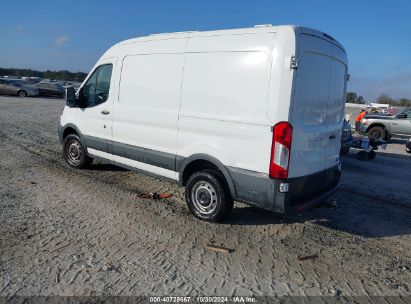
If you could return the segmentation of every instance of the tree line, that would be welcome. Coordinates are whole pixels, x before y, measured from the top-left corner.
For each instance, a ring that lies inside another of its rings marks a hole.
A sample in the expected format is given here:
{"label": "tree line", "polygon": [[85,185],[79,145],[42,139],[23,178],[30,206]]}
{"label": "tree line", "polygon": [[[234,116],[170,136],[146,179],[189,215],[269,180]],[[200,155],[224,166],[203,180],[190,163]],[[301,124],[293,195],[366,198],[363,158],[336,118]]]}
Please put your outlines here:
{"label": "tree line", "polygon": [[87,75],[87,73],[81,72],[71,72],[66,70],[56,71],[49,71],[51,70],[44,71],[40,71],[29,69],[4,68],[3,68],[0,68],[0,76],[31,77],[38,77],[46,79],[61,80],[82,82]]}
{"label": "tree line", "polygon": [[[391,106],[397,106],[410,107],[411,105],[411,99],[403,98],[396,99],[392,98],[388,95],[384,94],[382,94],[374,101],[377,103],[385,104],[389,104]],[[347,92],[346,97],[346,103],[366,104],[364,103],[366,103],[365,99],[361,96],[356,96],[358,95],[354,92]]]}

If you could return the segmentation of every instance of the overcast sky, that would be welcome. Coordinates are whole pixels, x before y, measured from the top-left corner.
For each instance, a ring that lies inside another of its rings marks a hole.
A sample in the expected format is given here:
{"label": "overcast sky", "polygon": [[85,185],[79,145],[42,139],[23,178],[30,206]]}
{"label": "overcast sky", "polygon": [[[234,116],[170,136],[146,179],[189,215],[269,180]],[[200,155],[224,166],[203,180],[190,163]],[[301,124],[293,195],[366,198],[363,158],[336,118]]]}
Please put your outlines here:
{"label": "overcast sky", "polygon": [[348,55],[351,78],[348,89],[370,100],[385,92],[395,98],[405,97],[411,99],[411,0],[373,1],[322,1],[318,0],[302,1],[240,1],[209,0],[203,1],[155,1],[98,1],[94,0],[48,1],[3,1],[0,12],[0,67],[8,67],[58,70],[63,69],[88,72],[105,50],[115,43],[128,38],[154,33],[193,30],[205,30],[246,27],[256,24],[296,24],[316,28],[333,36],[345,46]]}

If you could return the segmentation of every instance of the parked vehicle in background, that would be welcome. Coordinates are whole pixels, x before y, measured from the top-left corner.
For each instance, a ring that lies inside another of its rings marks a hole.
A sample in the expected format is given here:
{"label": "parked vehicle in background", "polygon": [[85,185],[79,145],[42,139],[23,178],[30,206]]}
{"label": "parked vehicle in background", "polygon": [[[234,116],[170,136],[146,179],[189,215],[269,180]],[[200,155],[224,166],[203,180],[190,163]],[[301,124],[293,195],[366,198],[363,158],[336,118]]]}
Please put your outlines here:
{"label": "parked vehicle in background", "polygon": [[38,96],[39,94],[39,89],[25,84],[23,80],[14,79],[0,78],[0,94],[15,95],[17,95],[21,97],[32,96]]}
{"label": "parked vehicle in background", "polygon": [[74,88],[75,91],[77,91],[81,85],[81,83],[75,83],[71,82],[64,86],[64,89],[70,88]]}
{"label": "parked vehicle in background", "polygon": [[32,85],[37,83],[43,80],[41,79],[43,78],[37,77],[22,77],[21,79],[25,81],[29,84]]}
{"label": "parked vehicle in background", "polygon": [[342,139],[341,144],[340,155],[344,155],[348,154],[353,140],[351,125],[345,118],[344,120],[342,134]]}
{"label": "parked vehicle in background", "polygon": [[406,144],[406,152],[411,153],[411,138],[409,138]]}
{"label": "parked vehicle in background", "polygon": [[365,115],[362,120],[360,130],[364,134],[368,134],[369,139],[378,139],[387,140],[394,136],[411,136],[411,108],[408,108],[394,115],[379,115],[369,114]]}
{"label": "parked vehicle in background", "polygon": [[51,82],[41,82],[31,86],[38,88],[40,92],[40,95],[45,96],[60,97],[60,98],[64,96],[65,92],[64,88],[61,85],[57,83]]}
{"label": "parked vehicle in background", "polygon": [[93,68],[75,96],[73,89],[67,89],[66,105],[60,119],[59,137],[63,145],[63,155],[68,164],[75,168],[84,168],[95,157],[112,163],[176,182],[186,187],[185,197],[189,209],[197,217],[203,220],[215,222],[225,217],[232,209],[234,200],[283,214],[300,213],[313,207],[336,189],[341,175],[340,151],[347,72],[347,57],[344,49],[335,39],[320,31],[298,26],[261,27],[207,32],[190,32],[152,35],[118,43],[106,52]]}
{"label": "parked vehicle in background", "polygon": [[384,114],[390,115],[394,115],[398,113],[397,109],[395,108],[394,108],[391,107],[387,109]]}

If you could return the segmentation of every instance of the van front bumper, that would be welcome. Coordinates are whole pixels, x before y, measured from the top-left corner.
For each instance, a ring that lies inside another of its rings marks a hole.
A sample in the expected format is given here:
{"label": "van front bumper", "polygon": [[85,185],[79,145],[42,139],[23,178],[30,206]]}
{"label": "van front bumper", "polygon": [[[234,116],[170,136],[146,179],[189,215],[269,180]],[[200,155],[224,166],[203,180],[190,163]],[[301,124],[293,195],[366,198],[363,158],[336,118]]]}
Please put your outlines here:
{"label": "van front bumper", "polygon": [[[258,173],[236,168],[228,167],[229,171],[236,189],[235,199],[244,203],[268,210],[283,214],[291,214],[300,213],[308,210],[323,202],[325,198],[331,194],[337,189],[341,174],[341,166],[339,164],[335,166],[320,172],[315,173],[307,176],[285,179],[272,179],[266,174]],[[288,184],[288,192],[280,192],[280,184]]]}

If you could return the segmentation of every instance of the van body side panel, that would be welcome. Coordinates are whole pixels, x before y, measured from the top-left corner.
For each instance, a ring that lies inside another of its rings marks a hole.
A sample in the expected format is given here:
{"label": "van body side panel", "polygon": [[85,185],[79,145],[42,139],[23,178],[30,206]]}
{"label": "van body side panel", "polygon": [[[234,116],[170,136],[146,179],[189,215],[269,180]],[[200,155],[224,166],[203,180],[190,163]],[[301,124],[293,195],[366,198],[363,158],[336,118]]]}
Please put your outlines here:
{"label": "van body side panel", "polygon": [[272,135],[269,122],[266,115],[270,70],[271,72],[271,53],[270,48],[273,43],[274,33],[264,35],[241,35],[201,37],[190,38],[184,70],[182,93],[182,101],[179,122],[178,149],[178,155],[185,157],[199,153],[208,154],[217,159],[226,166],[232,166],[258,172],[267,172],[268,162],[271,146],[271,139]]}
{"label": "van body side panel", "polygon": [[274,30],[271,30],[274,32],[268,33],[238,34],[234,35],[211,35],[213,34],[206,35],[204,34],[200,36],[194,35],[189,38],[187,52],[192,53],[223,52],[239,52],[243,51],[271,53],[273,47],[273,43],[275,35]]}
{"label": "van body side panel", "polygon": [[162,168],[175,171],[175,159],[177,150],[178,114],[180,107],[180,99],[182,76],[185,55],[186,39],[175,39],[175,41],[169,40],[139,43],[123,46],[119,60],[121,68],[121,72],[119,76],[118,97],[114,105],[113,128],[113,141],[110,153],[115,155],[150,164],[155,164]]}

